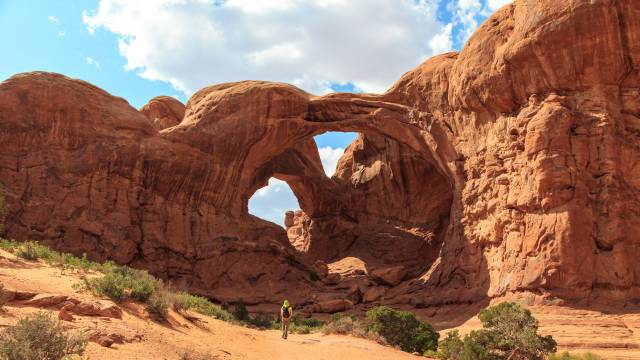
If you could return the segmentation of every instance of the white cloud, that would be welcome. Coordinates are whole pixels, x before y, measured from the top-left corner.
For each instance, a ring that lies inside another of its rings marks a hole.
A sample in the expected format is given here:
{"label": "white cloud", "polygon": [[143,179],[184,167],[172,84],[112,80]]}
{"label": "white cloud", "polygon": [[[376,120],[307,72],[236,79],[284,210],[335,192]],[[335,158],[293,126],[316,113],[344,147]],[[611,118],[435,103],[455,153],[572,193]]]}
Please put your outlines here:
{"label": "white cloud", "polygon": [[497,10],[507,4],[511,3],[513,1],[511,0],[488,0],[488,5],[487,3],[488,8],[494,11]]}
{"label": "white cloud", "polygon": [[284,188],[288,187],[287,183],[281,180],[273,178],[269,178],[268,185],[256,191],[255,196],[262,197],[266,196],[273,193],[277,193],[282,192]]}
{"label": "white cloud", "polygon": [[335,172],[337,164],[340,158],[344,152],[344,148],[333,148],[328,146],[324,147],[318,149],[321,161],[322,161],[323,168],[327,176],[332,176]]}
{"label": "white cloud", "polygon": [[350,82],[367,92],[380,92],[385,90],[406,71],[416,66],[434,53],[434,49],[440,50],[447,47],[446,39],[447,29],[436,18],[436,0],[209,0],[167,0],[149,1],[101,0],[95,13],[83,13],[83,20],[90,32],[102,28],[119,35],[119,51],[127,60],[126,69],[135,71],[144,78],[169,82],[176,88],[188,94],[210,84],[248,79],[261,79],[293,83],[313,93],[327,93],[330,84]]}
{"label": "white cloud", "polygon": [[280,225],[284,227],[284,215],[287,210],[296,210],[300,208],[297,199],[286,182],[271,177],[267,186],[260,189],[250,198],[248,205],[249,212],[254,215]]}
{"label": "white cloud", "polygon": [[455,13],[455,19],[462,27],[458,35],[460,42],[462,43],[466,42],[473,33],[478,28],[478,17],[481,16],[483,8],[479,0],[459,0]]}
{"label": "white cloud", "polygon": [[85,60],[87,64],[92,65],[99,69],[100,67],[100,62],[90,57],[86,57]]}
{"label": "white cloud", "polygon": [[429,45],[434,55],[435,54],[440,54],[446,52],[451,51],[453,47],[452,40],[452,33],[453,25],[454,24],[450,23],[441,29],[441,32],[436,35],[430,40]]}
{"label": "white cloud", "polygon": [[480,21],[489,16],[494,12],[503,6],[513,1],[511,0],[458,0],[447,3],[447,9],[452,15],[452,21],[449,25],[455,26],[458,30],[455,36],[456,43],[462,45],[470,38],[478,27]]}
{"label": "white cloud", "polygon": [[58,36],[61,37],[65,36],[67,34],[63,31],[58,31]]}
{"label": "white cloud", "polygon": [[58,25],[60,24],[60,20],[57,17],[50,15],[48,16],[48,20],[49,20],[55,24]]}

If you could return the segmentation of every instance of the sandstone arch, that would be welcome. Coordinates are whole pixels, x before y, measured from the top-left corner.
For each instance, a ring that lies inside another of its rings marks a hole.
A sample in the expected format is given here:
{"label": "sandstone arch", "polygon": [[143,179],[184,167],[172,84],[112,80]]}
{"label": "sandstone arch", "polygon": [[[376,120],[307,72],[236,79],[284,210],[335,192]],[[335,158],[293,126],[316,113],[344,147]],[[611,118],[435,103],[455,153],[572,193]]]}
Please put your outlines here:
{"label": "sandstone arch", "polygon": [[[379,96],[344,94],[315,97],[289,85],[261,82],[223,84],[203,89],[190,99],[180,122],[174,115],[183,109],[159,99],[145,113],[163,121],[148,118],[122,100],[86,83],[50,73],[19,74],[0,84],[0,178],[6,190],[10,211],[6,228],[10,237],[45,241],[60,249],[147,268],[157,274],[182,281],[193,290],[218,299],[229,300],[241,290],[252,288],[255,302],[276,300],[285,292],[284,283],[298,286],[300,298],[308,298],[321,286],[308,280],[306,264],[287,240],[284,230],[247,215],[245,199],[270,173],[288,179],[316,220],[341,208],[329,195],[316,195],[332,185],[322,177],[307,181],[314,171],[303,142],[324,130],[364,131],[373,143],[381,135],[424,157],[451,189],[451,205],[445,239],[433,265],[416,280],[403,283],[393,291],[410,296],[415,306],[478,301],[487,297],[522,296],[529,301],[592,301],[605,297],[624,301],[640,298],[638,230],[640,226],[639,178],[640,88],[640,3],[630,0],[566,1],[518,0],[497,12],[482,25],[459,54],[449,53],[434,57],[403,76],[388,92]],[[302,161],[296,172],[282,165]]]}

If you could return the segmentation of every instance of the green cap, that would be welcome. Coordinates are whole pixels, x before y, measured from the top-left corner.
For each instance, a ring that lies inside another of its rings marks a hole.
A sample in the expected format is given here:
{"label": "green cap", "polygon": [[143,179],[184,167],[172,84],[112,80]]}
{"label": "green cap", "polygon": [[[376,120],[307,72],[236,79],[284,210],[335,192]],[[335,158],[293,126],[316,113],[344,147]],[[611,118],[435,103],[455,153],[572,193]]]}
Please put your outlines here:
{"label": "green cap", "polygon": [[289,302],[288,300],[284,300],[283,307],[287,308],[288,306],[289,308]]}

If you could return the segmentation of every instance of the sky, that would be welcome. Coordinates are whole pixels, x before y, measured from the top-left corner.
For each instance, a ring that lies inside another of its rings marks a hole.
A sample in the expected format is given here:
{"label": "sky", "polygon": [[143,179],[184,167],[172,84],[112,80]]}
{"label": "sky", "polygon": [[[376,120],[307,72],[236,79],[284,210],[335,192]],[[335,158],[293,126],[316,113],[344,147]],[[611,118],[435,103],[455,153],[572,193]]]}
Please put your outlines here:
{"label": "sky", "polygon": [[[0,81],[20,72],[39,70],[63,73],[68,76],[85,80],[129,101],[132,106],[139,108],[156,95],[171,95],[186,103],[189,96],[202,87],[216,83],[253,79],[288,82],[316,95],[334,92],[383,92],[404,73],[434,55],[449,51],[458,51],[483,20],[511,0],[149,0],[0,0],[0,35],[5,51],[0,58]],[[250,200],[249,209],[253,214],[282,225],[285,211],[298,208],[297,200],[286,184],[272,178],[268,187],[259,190]],[[326,133],[315,138],[327,174],[331,176],[344,149],[358,135],[351,133]]]}

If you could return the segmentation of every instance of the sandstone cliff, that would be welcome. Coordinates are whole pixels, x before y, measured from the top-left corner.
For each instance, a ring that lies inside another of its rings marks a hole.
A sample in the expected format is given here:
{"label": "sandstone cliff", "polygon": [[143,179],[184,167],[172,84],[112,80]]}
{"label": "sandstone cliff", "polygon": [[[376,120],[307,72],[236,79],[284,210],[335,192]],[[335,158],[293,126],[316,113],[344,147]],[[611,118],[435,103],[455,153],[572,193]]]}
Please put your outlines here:
{"label": "sandstone cliff", "polygon": [[[640,3],[633,0],[563,1],[517,0],[487,19],[460,52],[436,56],[406,74],[383,95],[334,94],[317,98],[290,85],[252,81],[215,85],[194,93],[184,109],[174,100],[155,98],[140,113],[121,100],[81,81],[45,73],[18,74],[0,85],[0,178],[9,199],[8,235],[20,239],[33,238],[62,249],[142,267],[220,301],[250,295],[252,303],[275,301],[293,289],[298,301],[311,299],[326,286],[308,278],[314,261],[338,262],[345,258],[359,258],[366,272],[402,265],[409,273],[391,286],[387,297],[419,307],[447,303],[475,302],[498,296],[522,296],[533,302],[594,302],[601,298],[625,301],[640,298],[639,236],[640,216]],[[247,214],[247,200],[273,176],[289,183],[304,211],[289,215],[287,231]],[[333,178],[325,177],[312,136],[328,131],[355,131],[363,134],[347,150]]]}

